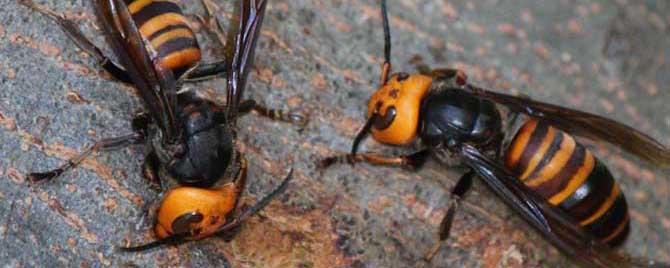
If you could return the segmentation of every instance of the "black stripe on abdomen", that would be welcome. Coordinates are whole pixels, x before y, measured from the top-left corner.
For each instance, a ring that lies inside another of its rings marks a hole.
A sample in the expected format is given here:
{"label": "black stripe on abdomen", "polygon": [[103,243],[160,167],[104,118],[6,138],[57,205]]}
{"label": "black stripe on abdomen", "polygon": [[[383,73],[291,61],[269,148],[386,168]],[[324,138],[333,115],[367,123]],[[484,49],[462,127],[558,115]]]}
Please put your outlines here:
{"label": "black stripe on abdomen", "polygon": [[157,48],[155,48],[158,54],[159,58],[162,58],[174,52],[180,51],[189,48],[198,48],[197,44],[193,38],[185,38],[175,38],[168,41],[162,44]]}
{"label": "black stripe on abdomen", "polygon": [[150,41],[156,38],[161,35],[169,32],[173,30],[186,29],[190,31],[192,31],[192,29],[187,25],[183,24],[180,24],[176,25],[169,25],[154,33],[147,37],[148,40]]}
{"label": "black stripe on abdomen", "polygon": [[541,170],[551,162],[553,158],[560,149],[561,151],[561,145],[563,141],[564,137],[564,133],[557,131],[549,147],[542,157],[540,161],[528,177],[528,180],[532,180],[532,179],[537,177]]}
{"label": "black stripe on abdomen", "polygon": [[615,183],[611,174],[603,164],[596,158],[596,162],[592,171],[584,182],[575,192],[562,202],[559,205],[579,221],[581,221],[593,215],[600,207],[614,189]]}
{"label": "black stripe on abdomen", "polygon": [[181,15],[183,15],[180,7],[175,3],[167,1],[152,1],[151,3],[143,7],[137,12],[131,15],[136,24],[138,28],[151,19],[157,16],[168,13],[175,13]]}
{"label": "black stripe on abdomen", "polygon": [[567,163],[563,167],[559,173],[550,180],[535,187],[533,187],[533,190],[538,192],[542,196],[546,198],[553,196],[562,191],[565,190],[568,185],[573,179],[573,177],[577,174],[578,170],[584,167],[586,158],[587,156],[585,148],[577,143],[575,149],[572,153]]}
{"label": "black stripe on abdomen", "polygon": [[[600,217],[593,222],[583,227],[596,237],[600,239],[604,239],[609,236],[614,234],[617,229],[624,224],[629,224],[628,211],[627,203],[623,194],[619,194],[616,200],[610,208]],[[621,243],[627,234],[626,229],[625,229],[619,233],[608,241],[610,244]]]}
{"label": "black stripe on abdomen", "polygon": [[518,162],[515,167],[514,174],[520,175],[524,173],[534,155],[538,152],[539,148],[542,146],[542,142],[548,134],[549,130],[549,125],[545,124],[541,122],[538,122],[529,139]]}

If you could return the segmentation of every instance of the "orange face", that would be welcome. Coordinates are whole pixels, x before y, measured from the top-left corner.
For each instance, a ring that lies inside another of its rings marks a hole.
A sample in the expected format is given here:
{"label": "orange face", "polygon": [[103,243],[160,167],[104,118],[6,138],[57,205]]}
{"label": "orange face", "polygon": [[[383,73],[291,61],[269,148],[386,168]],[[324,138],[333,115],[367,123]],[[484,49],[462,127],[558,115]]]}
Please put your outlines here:
{"label": "orange face", "polygon": [[162,201],[158,211],[158,220],[154,230],[157,236],[162,239],[177,233],[187,232],[193,235],[187,239],[201,239],[210,236],[226,223],[226,216],[234,210],[236,206],[238,191],[237,186],[231,182],[220,187],[207,189],[192,187],[179,187],[172,189],[167,193]]}
{"label": "orange face", "polygon": [[374,124],[372,128],[372,134],[374,139],[380,142],[395,145],[404,145],[412,142],[415,138],[418,130],[419,122],[420,105],[423,98],[430,88],[432,81],[432,77],[419,74],[395,74],[383,86],[372,95],[368,103],[368,119],[376,113],[379,118]]}

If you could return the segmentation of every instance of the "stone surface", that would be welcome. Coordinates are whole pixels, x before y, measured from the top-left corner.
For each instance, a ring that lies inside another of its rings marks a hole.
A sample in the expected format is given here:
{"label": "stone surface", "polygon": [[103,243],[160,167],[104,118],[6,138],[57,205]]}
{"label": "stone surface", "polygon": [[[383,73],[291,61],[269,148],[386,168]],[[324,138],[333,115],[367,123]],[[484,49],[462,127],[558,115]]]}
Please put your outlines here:
{"label": "stone surface", "polygon": [[[376,1],[324,0],[271,1],[246,96],[273,106],[310,112],[311,124],[301,133],[284,124],[271,122],[252,115],[240,120],[240,149],[247,154],[251,167],[245,201],[249,204],[276,185],[292,164],[296,175],[286,195],[273,202],[260,216],[251,219],[231,243],[215,238],[140,254],[117,253],[115,246],[131,241],[150,240],[151,215],[145,216],[160,196],[141,178],[142,147],[135,147],[96,155],[82,166],[52,182],[29,187],[24,176],[25,172],[54,168],[91,140],[124,134],[130,131],[129,119],[143,107],[133,89],[112,81],[75,47],[53,23],[21,6],[14,0],[0,0],[0,216],[0,262],[10,267],[53,266],[220,266],[231,264],[236,267],[414,267],[421,264],[421,257],[434,244],[436,230],[446,209],[448,192],[463,169],[430,163],[418,172],[360,165],[339,167],[322,173],[315,169],[315,159],[348,149],[358,127],[363,123],[364,107],[377,82],[383,46],[381,23]],[[566,0],[480,1],[427,1],[389,1],[391,19],[395,70],[414,71],[410,60],[419,55],[428,65],[464,68],[473,83],[503,92],[528,94],[534,98],[605,115],[638,128],[670,145],[670,54],[670,4],[666,1],[570,1]],[[431,264],[437,267],[526,267],[572,265],[478,182],[456,219],[453,234]],[[670,212],[668,172],[649,166],[610,145],[587,141],[620,182],[631,207],[632,235],[623,248],[633,254],[670,262]],[[74,19],[97,44],[103,45],[89,1],[44,1],[39,2]],[[203,30],[199,36],[211,61],[222,51]],[[219,79],[188,86],[223,94],[225,80]],[[398,153],[409,149],[386,147],[369,140],[363,149]],[[230,1],[217,0],[221,19],[233,17]],[[181,1],[188,13],[203,14],[199,1]]]}

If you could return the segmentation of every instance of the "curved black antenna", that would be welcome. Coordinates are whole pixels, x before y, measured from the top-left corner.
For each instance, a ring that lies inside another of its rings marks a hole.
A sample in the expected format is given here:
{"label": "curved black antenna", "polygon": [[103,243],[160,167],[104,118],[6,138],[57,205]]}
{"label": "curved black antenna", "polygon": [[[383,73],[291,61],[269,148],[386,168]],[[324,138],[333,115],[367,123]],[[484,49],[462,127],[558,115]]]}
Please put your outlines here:
{"label": "curved black antenna", "polygon": [[365,124],[359,131],[356,136],[352,145],[351,151],[350,153],[353,159],[354,158],[355,158],[360,142],[369,134],[370,130],[374,123],[377,119],[379,117],[377,113],[373,113],[373,115],[367,120]]}
{"label": "curved black antenna", "polygon": [[380,83],[382,85],[386,84],[391,67],[391,61],[390,57],[391,51],[391,44],[390,29],[387,8],[386,4],[386,0],[381,0],[381,12],[383,24],[384,34],[384,58],[385,60],[382,67],[381,79]]}
{"label": "curved black antenna", "polygon": [[[381,0],[381,13],[383,25],[384,35],[384,62],[382,66],[382,70],[381,74],[380,85],[381,86],[385,85],[388,79],[388,76],[391,70],[391,61],[390,57],[391,49],[391,44],[390,29],[387,9],[386,0]],[[373,114],[367,121],[364,126],[360,129],[355,138],[352,146],[350,154],[352,158],[355,158],[359,145],[363,140],[368,135],[373,124],[377,120],[379,116],[377,113],[373,113]]]}
{"label": "curved black antenna", "polygon": [[253,205],[244,211],[237,217],[239,222],[241,222],[254,215],[264,208],[275,198],[279,195],[286,191],[293,176],[294,169],[292,167],[288,173],[280,184],[273,190]]}
{"label": "curved black antenna", "polygon": [[389,63],[390,65],[390,60],[391,44],[390,29],[387,10],[386,4],[386,0],[382,0],[381,3],[381,8],[383,24],[385,45],[384,50],[385,62]]}
{"label": "curved black antenna", "polygon": [[253,205],[242,212],[236,217],[232,220],[219,228],[215,233],[221,233],[234,228],[238,226],[248,218],[256,214],[261,210],[265,208],[272,200],[282,193],[287,189],[292,178],[293,169],[292,167],[287,175],[280,184],[275,189],[258,201]]}
{"label": "curved black antenna", "polygon": [[188,235],[186,234],[175,234],[161,239],[155,240],[145,244],[134,246],[123,247],[119,247],[119,250],[125,252],[138,252],[147,250],[155,248],[164,245],[174,245],[179,244],[190,241],[185,239]]}

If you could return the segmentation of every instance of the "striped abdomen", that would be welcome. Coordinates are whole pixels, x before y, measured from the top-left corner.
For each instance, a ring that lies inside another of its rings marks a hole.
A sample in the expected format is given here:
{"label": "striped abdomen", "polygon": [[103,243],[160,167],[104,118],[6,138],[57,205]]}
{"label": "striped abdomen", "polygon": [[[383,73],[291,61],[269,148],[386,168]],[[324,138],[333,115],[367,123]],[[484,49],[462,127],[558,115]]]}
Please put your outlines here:
{"label": "striped abdomen", "polygon": [[626,200],[618,185],[607,168],[582,145],[576,142],[570,135],[545,123],[534,120],[528,120],[519,130],[507,150],[505,158],[505,166],[529,187],[553,205],[558,206],[576,219],[583,228],[605,243],[611,246],[616,246],[623,242],[629,231],[629,218]]}
{"label": "striped abdomen", "polygon": [[173,71],[176,77],[180,76],[188,69],[196,64],[201,58],[201,53],[195,35],[189,26],[187,20],[183,15],[179,6],[175,2],[164,0],[126,0],[130,13],[142,36],[149,41],[151,46],[157,54],[157,58],[160,59],[159,64]]}

